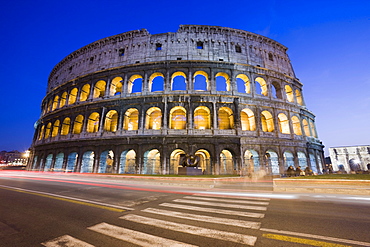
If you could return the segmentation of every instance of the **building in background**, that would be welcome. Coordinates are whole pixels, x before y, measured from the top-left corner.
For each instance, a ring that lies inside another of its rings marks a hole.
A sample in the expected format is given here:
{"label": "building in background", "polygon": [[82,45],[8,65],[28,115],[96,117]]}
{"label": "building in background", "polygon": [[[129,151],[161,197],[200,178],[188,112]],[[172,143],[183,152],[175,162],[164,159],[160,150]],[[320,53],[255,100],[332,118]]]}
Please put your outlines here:
{"label": "building in background", "polygon": [[49,77],[46,95],[42,102],[42,116],[37,122],[28,170],[109,173],[154,174],[177,174],[179,166],[185,163],[199,166],[204,174],[260,174],[282,175],[290,165],[303,169],[308,166],[316,173],[321,173],[324,162],[322,142],[318,138],[314,114],[308,110],[304,102],[302,84],[295,75],[287,53],[287,48],[279,43],[266,37],[242,30],[215,26],[181,25],[177,32],[151,35],[146,29],[132,31],[98,40],[70,54],[54,67]]}
{"label": "building in background", "polygon": [[370,170],[370,145],[365,145],[363,146],[357,146],[337,147],[333,147],[329,148],[329,152],[332,165],[334,171],[342,171],[351,172],[366,171]]}
{"label": "building in background", "polygon": [[24,165],[27,163],[28,159],[29,151],[27,151],[23,153],[16,150],[14,150],[9,152],[5,151],[0,151],[0,164],[3,165]]}

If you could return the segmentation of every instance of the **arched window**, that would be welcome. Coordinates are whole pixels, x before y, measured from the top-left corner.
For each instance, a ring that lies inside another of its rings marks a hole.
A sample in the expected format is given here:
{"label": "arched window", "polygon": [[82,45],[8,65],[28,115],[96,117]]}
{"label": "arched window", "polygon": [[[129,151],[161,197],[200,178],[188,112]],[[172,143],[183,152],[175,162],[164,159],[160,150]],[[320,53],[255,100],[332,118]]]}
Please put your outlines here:
{"label": "arched window", "polygon": [[285,151],[283,154],[284,158],[285,168],[284,170],[287,170],[289,166],[295,167],[294,161],[294,157],[292,153],[288,151]]}
{"label": "arched window", "polygon": [[261,117],[262,131],[265,132],[273,132],[274,130],[274,125],[272,116],[270,112],[268,111],[264,111],[261,113]]}
{"label": "arched window", "polygon": [[231,174],[229,175],[234,174],[234,170],[236,172],[237,169],[236,168],[234,162],[233,156],[231,152],[227,150],[222,150],[222,151],[220,154],[220,174],[222,175]]}
{"label": "arched window", "polygon": [[216,81],[216,90],[219,91],[230,91],[230,80],[229,75],[223,72],[218,72],[215,77]]}
{"label": "arched window", "polygon": [[161,73],[157,72],[152,74],[149,79],[149,90],[150,92],[163,91],[164,89],[164,75]]}
{"label": "arched window", "polygon": [[309,122],[305,119],[302,120],[304,132],[306,136],[311,136],[309,127],[308,123]]}
{"label": "arched window", "polygon": [[93,151],[88,151],[83,154],[81,162],[81,168],[80,172],[83,173],[91,173],[93,171],[93,167],[95,155]]}
{"label": "arched window", "polygon": [[178,106],[173,108],[172,108],[170,112],[170,128],[173,129],[186,129],[186,120],[187,120],[186,116],[186,112],[185,108]]}
{"label": "arched window", "polygon": [[84,118],[82,115],[78,115],[75,119],[74,121],[73,130],[73,134],[80,134],[82,131],[83,122]]}
{"label": "arched window", "polygon": [[124,116],[124,130],[138,130],[139,110],[138,112],[138,110],[134,108],[131,108],[127,110]]}
{"label": "arched window", "polygon": [[146,151],[144,154],[144,159],[142,171],[142,174],[160,174],[161,172],[160,153],[157,149],[153,149],[149,151]]}
{"label": "arched window", "polygon": [[102,80],[101,80],[97,82],[96,82],[94,86],[93,95],[93,99],[100,98],[104,97],[105,95],[106,86],[106,82]]}
{"label": "arched window", "polygon": [[82,88],[80,95],[80,101],[82,102],[87,100],[89,96],[90,92],[90,84],[85,84]]}
{"label": "arched window", "polygon": [[66,117],[63,121],[61,131],[61,135],[63,135],[63,136],[68,134],[70,129],[70,118]]}
{"label": "arched window", "polygon": [[64,92],[61,97],[60,102],[60,107],[59,105],[60,108],[66,105],[67,97],[67,92]]}
{"label": "arched window", "polygon": [[289,121],[287,117],[284,113],[280,113],[279,115],[278,113],[278,120],[280,131],[281,133],[286,134],[290,134],[289,123]]}
{"label": "arched window", "polygon": [[44,134],[44,130],[45,126],[43,124],[40,129],[39,134],[38,140],[41,140],[43,138]]}
{"label": "arched window", "polygon": [[142,88],[142,84],[143,78],[141,75],[136,74],[131,76],[128,82],[128,89],[127,87],[128,92],[126,93],[137,93],[141,92]]}
{"label": "arched window", "polygon": [[194,82],[194,90],[201,91],[207,91],[208,89],[208,74],[206,72],[202,71],[196,71],[194,74],[193,80]]}
{"label": "arched window", "polygon": [[255,80],[255,85],[256,93],[260,95],[268,96],[268,92],[267,85],[266,81],[262,78],[261,77],[257,77]]}
{"label": "arched window", "polygon": [[59,96],[55,96],[53,101],[52,110],[54,110],[58,108],[59,98]]}
{"label": "arched window", "polygon": [[295,95],[296,95],[297,102],[299,105],[303,105],[303,101],[302,96],[300,90],[296,89],[295,91]]}
{"label": "arched window", "polygon": [[47,106],[47,112],[50,112],[52,109],[52,100],[49,100]]}
{"label": "arched window", "polygon": [[194,111],[194,128],[197,129],[210,129],[211,124],[210,123],[210,112],[209,108],[204,106],[199,106],[201,107],[197,107]]}
{"label": "arched window", "polygon": [[52,125],[50,122],[46,125],[45,136],[44,138],[46,139],[50,137],[50,134]]}
{"label": "arched window", "polygon": [[151,107],[151,108],[147,110],[146,115],[145,128],[148,129],[153,129],[157,130],[161,129],[162,117],[162,113],[160,108],[156,107]]}
{"label": "arched window", "polygon": [[218,111],[218,125],[219,129],[230,129],[234,128],[234,125],[233,112],[230,108],[226,107],[221,107]]}
{"label": "arched window", "polygon": [[98,173],[112,173],[113,167],[114,156],[114,152],[111,150],[105,150],[107,151],[103,151],[100,156],[100,160],[99,164]]}
{"label": "arched window", "polygon": [[73,88],[70,93],[69,95],[68,104],[71,105],[75,103],[76,102],[76,98],[78,93],[78,89],[77,88]]}
{"label": "arched window", "polygon": [[52,137],[56,137],[58,134],[59,129],[60,125],[60,121],[58,120],[57,119],[54,123],[52,131]]}
{"label": "arched window", "polygon": [[116,132],[117,130],[118,119],[118,115],[117,111],[113,110],[111,110],[106,114],[104,126],[104,130],[110,132]]}
{"label": "arched window", "polygon": [[246,93],[250,94],[250,82],[249,78],[245,75],[244,74],[240,74],[236,77],[237,89],[238,87],[238,92],[242,93]]}
{"label": "arched window", "polygon": [[317,138],[317,136],[315,126],[313,121],[311,119],[309,122],[311,130],[312,136],[316,138]]}
{"label": "arched window", "polygon": [[95,112],[94,112],[88,117],[87,128],[87,132],[92,133],[98,132],[99,128],[99,120],[100,116],[99,113]]}
{"label": "arched window", "polygon": [[253,111],[249,109],[246,108],[241,111],[241,122],[242,130],[255,131],[256,129],[255,121],[255,117]]}
{"label": "arched window", "polygon": [[272,97],[275,98],[282,99],[282,96],[281,87],[279,83],[275,81],[273,81],[272,84],[272,89],[271,87],[272,93]]}
{"label": "arched window", "polygon": [[292,88],[288,85],[285,85],[286,96],[288,101],[290,102],[294,102],[294,97]]}
{"label": "arched window", "polygon": [[120,158],[119,173],[121,174],[125,173],[126,174],[135,174],[136,172],[136,153],[135,151],[131,149],[132,150],[127,150],[122,152]]}
{"label": "arched window", "polygon": [[173,72],[171,79],[171,90],[173,91],[186,90],[186,77],[185,73],[179,71],[174,73]]}
{"label": "arched window", "polygon": [[298,135],[302,135],[302,133],[300,121],[298,117],[297,116],[293,116],[292,118],[292,122],[294,133],[294,134]]}
{"label": "arched window", "polygon": [[122,91],[122,83],[123,79],[120,77],[115,77],[111,82],[109,96],[111,96],[120,95]]}

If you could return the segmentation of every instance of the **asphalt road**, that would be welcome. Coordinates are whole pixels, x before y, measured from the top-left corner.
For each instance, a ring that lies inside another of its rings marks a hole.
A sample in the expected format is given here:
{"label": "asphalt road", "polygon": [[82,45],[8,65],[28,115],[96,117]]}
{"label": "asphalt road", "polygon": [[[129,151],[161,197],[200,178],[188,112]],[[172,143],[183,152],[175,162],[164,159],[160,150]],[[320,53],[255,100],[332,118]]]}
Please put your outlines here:
{"label": "asphalt road", "polygon": [[370,222],[370,198],[349,196],[284,194],[262,191],[246,191],[216,188],[218,189],[173,187],[150,184],[140,185],[127,182],[123,179],[105,178],[97,178],[93,176],[61,176],[57,174],[39,174],[14,171],[10,172],[0,171],[0,246],[114,246],[275,246],[370,246],[370,236],[369,232]]}

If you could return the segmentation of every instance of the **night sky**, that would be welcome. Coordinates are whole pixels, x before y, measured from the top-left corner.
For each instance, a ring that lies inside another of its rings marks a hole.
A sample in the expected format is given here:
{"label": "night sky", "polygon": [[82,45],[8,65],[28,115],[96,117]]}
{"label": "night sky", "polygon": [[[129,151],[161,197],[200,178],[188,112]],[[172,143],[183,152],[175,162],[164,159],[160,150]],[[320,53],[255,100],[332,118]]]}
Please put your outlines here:
{"label": "night sky", "polygon": [[296,75],[303,84],[303,95],[307,108],[316,115],[316,125],[319,137],[326,147],[361,145],[370,145],[370,0],[304,1],[275,0],[259,1],[211,1],[207,0],[167,1],[81,1],[77,0],[51,1],[24,1],[14,0],[2,1],[0,9],[1,50],[0,57],[1,100],[0,129],[0,150],[15,150],[24,151],[30,147],[34,132],[33,126],[40,116],[40,105],[45,94],[49,74],[54,66],[70,53],[97,40],[124,32],[145,28],[152,34],[168,32],[176,32],[180,24],[213,25],[240,29],[260,34],[275,40],[287,47]]}

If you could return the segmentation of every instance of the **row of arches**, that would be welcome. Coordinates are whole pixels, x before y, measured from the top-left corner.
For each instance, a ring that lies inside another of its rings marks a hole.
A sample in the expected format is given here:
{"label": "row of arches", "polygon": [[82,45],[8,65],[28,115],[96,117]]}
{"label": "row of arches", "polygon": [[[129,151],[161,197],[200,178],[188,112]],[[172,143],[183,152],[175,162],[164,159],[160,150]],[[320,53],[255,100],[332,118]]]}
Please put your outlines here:
{"label": "row of arches", "polygon": [[[177,71],[172,74],[169,81],[171,91],[182,91],[191,89],[195,91],[210,91],[213,86],[216,91],[232,91],[233,84],[234,82],[237,92],[249,94],[254,94],[274,98],[283,99],[289,102],[303,105],[303,99],[300,89],[297,88],[293,90],[292,86],[288,84],[284,85],[274,80],[270,86],[263,77],[259,76],[255,77],[252,83],[248,76],[244,74],[238,74],[231,83],[231,78],[226,72],[218,72],[212,80],[205,71],[196,71],[192,76],[192,88],[189,88],[187,75],[181,71]],[[105,80],[100,80],[92,84],[86,83],[80,87],[76,87],[57,95],[49,99],[43,109],[44,113],[50,112],[68,105],[72,105],[76,103],[100,98],[117,96],[123,93],[128,94],[140,93],[144,91],[153,92],[161,92],[165,91],[165,75],[159,72],[155,72],[150,75],[148,79],[140,74],[135,74],[125,79],[121,77],[116,77],[107,83]],[[147,79],[148,83],[144,83]]]}
{"label": "row of arches", "polygon": [[[100,154],[92,150],[86,151],[81,154],[74,152],[66,154],[62,152],[55,155],[49,154],[44,158],[40,158],[36,155],[33,160],[32,166],[32,170],[63,172],[98,173],[139,174],[178,174],[178,168],[181,167],[182,158],[187,153],[182,149],[178,148],[173,150],[167,158],[168,162],[164,161],[165,158],[158,149],[151,149],[144,152],[142,157],[138,157],[137,152],[133,149],[129,149],[122,151],[117,157],[114,151],[108,149],[100,153]],[[242,175],[255,174],[262,170],[268,174],[277,175],[284,175],[289,166],[297,167],[300,166],[302,170],[309,166],[316,175],[322,171],[322,161],[320,156],[310,153],[307,156],[305,152],[300,151],[294,154],[290,151],[285,151],[280,158],[278,153],[271,149],[262,154],[253,149],[246,149],[243,155],[243,164],[240,164],[232,151],[225,149],[221,151],[217,157],[212,157],[209,151],[205,149],[199,149],[194,154],[198,159],[198,166],[204,174],[235,175],[239,174]]]}
{"label": "row of arches", "polygon": [[[191,116],[183,106],[175,106],[169,110],[168,126],[164,125],[162,108],[156,107],[151,107],[144,113],[140,113],[137,108],[129,108],[122,114],[116,110],[109,110],[102,118],[101,113],[94,112],[86,116],[78,115],[73,119],[66,117],[62,121],[58,119],[53,122],[49,122],[41,126],[38,133],[38,140],[54,137],[60,135],[64,136],[70,134],[79,134],[83,132],[92,133],[98,132],[99,130],[107,132],[115,132],[119,130],[137,130],[140,128],[158,130],[163,128],[176,129],[187,129],[188,127],[201,130],[216,128],[221,130],[236,129],[233,109],[226,107],[220,107],[217,111],[215,120],[214,121],[211,110],[206,106],[199,106],[195,108]],[[263,110],[257,120],[254,112],[250,108],[245,108],[240,111],[240,123],[238,123],[242,131],[257,131],[257,121],[261,122],[259,129],[263,132],[275,132],[275,122],[277,120],[278,132],[284,134],[291,134],[317,137],[314,123],[310,120],[294,115],[289,118],[285,113],[279,113],[275,121],[273,115],[269,110]],[[142,127],[140,125],[140,118],[143,118],[144,123]],[[192,124],[188,125],[190,117],[193,119]]]}

